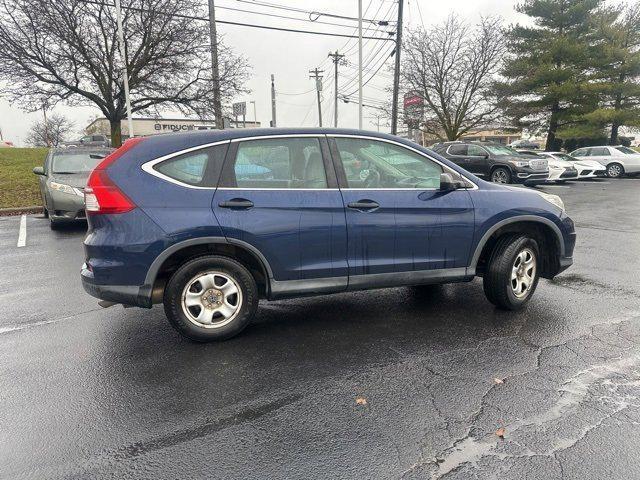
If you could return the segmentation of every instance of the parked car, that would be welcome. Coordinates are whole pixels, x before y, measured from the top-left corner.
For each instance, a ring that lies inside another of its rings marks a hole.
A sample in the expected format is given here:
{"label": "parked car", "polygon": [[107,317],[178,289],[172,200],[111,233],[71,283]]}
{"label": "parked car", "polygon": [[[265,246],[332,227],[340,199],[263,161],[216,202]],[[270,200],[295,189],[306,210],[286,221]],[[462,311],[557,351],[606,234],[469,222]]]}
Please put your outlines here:
{"label": "parked car", "polygon": [[13,148],[14,146],[14,144],[13,143],[9,141],[3,141],[5,140],[1,141],[0,142],[0,148]]}
{"label": "parked car", "polygon": [[[528,189],[493,184],[478,179],[454,163],[406,139],[380,133],[341,129],[235,129],[205,131],[131,139],[101,162],[91,174],[85,192],[88,226],[81,277],[84,289],[106,307],[116,303],[149,308],[155,303],[163,303],[168,320],[178,332],[198,342],[229,338],[244,329],[254,316],[260,297],[269,300],[395,286],[469,281],[482,275],[487,299],[501,308],[515,310],[529,302],[540,277],[551,278],[571,265],[576,233],[559,197]],[[240,158],[270,169],[273,175],[263,178],[236,168]],[[398,167],[401,156],[412,166],[409,173]],[[350,170],[344,169],[344,159],[349,158]]]}
{"label": "parked car", "polygon": [[43,167],[35,167],[33,171],[39,178],[39,184],[45,216],[49,218],[51,228],[55,229],[63,223],[81,219],[85,219],[84,190],[89,175],[95,166],[114,150],[109,148],[84,148],[68,149],[56,148],[50,150],[45,160]]}
{"label": "parked car", "polygon": [[590,160],[595,160],[606,167],[606,173],[608,177],[614,178],[618,178],[626,174],[635,174],[640,173],[640,153],[628,147],[622,146],[594,146],[577,149],[569,154],[581,160],[586,157]]}
{"label": "parked car", "polygon": [[509,147],[497,143],[454,141],[456,142],[444,142],[433,149],[439,154],[477,176],[488,179],[493,182],[505,184],[514,183],[533,185],[543,183],[548,179],[549,173],[547,160],[533,155],[527,155],[521,154]]}
{"label": "parked car", "polygon": [[516,149],[532,149],[536,150],[540,148],[539,144],[533,141],[524,139],[519,139],[509,144],[509,147]]}
{"label": "parked car", "polygon": [[580,179],[602,177],[606,175],[606,167],[594,160],[583,159],[579,159],[562,152],[539,152],[539,155],[550,157],[570,162],[577,171],[579,180]]}
{"label": "parked car", "polygon": [[530,150],[524,150],[518,149],[517,151],[523,154],[536,156],[540,158],[546,158],[548,162],[549,176],[547,181],[555,183],[564,183],[568,180],[576,180],[578,177],[578,171],[572,163],[564,159],[556,157],[545,152],[538,152]]}
{"label": "parked car", "polygon": [[107,148],[111,147],[110,138],[104,135],[98,135],[87,135],[79,139],[72,141],[67,142],[63,142],[60,146],[65,147],[103,147]]}

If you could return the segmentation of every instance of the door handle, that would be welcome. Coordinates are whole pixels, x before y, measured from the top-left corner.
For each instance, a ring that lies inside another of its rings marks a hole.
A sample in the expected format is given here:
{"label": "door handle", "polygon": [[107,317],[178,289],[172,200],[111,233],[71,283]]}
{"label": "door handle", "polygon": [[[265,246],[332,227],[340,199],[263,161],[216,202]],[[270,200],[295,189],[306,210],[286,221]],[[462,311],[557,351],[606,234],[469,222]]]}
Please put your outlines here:
{"label": "door handle", "polygon": [[358,201],[349,203],[347,206],[350,208],[358,210],[372,210],[378,208],[379,208],[380,205],[376,202],[371,200],[360,200]]}
{"label": "door handle", "polygon": [[218,204],[220,208],[243,209],[248,209],[253,207],[254,203],[250,200],[239,198],[235,198],[228,201],[223,201]]}

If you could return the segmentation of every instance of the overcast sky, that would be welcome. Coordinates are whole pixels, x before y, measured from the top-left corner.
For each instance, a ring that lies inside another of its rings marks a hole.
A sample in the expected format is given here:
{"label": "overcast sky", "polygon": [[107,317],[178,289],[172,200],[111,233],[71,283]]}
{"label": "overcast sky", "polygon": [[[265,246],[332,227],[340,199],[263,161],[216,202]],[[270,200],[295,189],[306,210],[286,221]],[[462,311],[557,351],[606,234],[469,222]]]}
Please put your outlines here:
{"label": "overcast sky", "polygon": [[[327,57],[329,51],[345,52],[349,65],[340,67],[340,95],[355,92],[353,97],[357,99],[357,40],[283,32],[220,24],[218,28],[226,43],[232,46],[236,52],[246,56],[253,69],[248,86],[252,92],[239,100],[256,101],[257,120],[267,127],[271,118],[270,99],[270,73],[276,77],[278,126],[318,126],[318,119],[314,83],[309,78],[308,70],[317,67],[325,70],[323,97],[323,124],[333,126],[333,65]],[[453,11],[472,23],[481,15],[493,14],[502,16],[508,24],[525,19],[514,10],[515,0],[405,0],[405,23],[409,28],[422,24],[427,26],[442,21]],[[222,7],[229,7],[306,18],[305,14],[257,6],[249,0],[216,0],[218,19],[299,29],[328,31],[352,34],[356,25],[354,22],[323,17],[318,20],[354,26],[349,28],[262,16],[228,10]],[[387,69],[394,61],[388,55],[393,47],[392,42],[364,41],[364,67],[376,69],[386,56],[386,63],[375,77],[364,89],[364,97],[374,100],[383,100],[387,94],[383,91],[392,81]],[[21,145],[31,123],[43,114],[28,114],[2,99],[0,90],[0,125],[5,139]],[[349,16],[357,16],[357,0],[255,0],[302,9],[315,10]],[[365,18],[394,18],[397,5],[394,0],[363,0],[363,8],[367,9]],[[65,115],[74,121],[79,133],[88,123],[89,119],[100,114],[97,109],[59,106],[54,111]],[[339,126],[357,127],[357,104],[339,102]],[[364,128],[376,130],[375,109],[365,108]],[[248,103],[248,121],[253,118],[253,107]],[[378,31],[364,32],[379,35],[383,27]],[[364,80],[368,79],[371,73],[364,73]]]}

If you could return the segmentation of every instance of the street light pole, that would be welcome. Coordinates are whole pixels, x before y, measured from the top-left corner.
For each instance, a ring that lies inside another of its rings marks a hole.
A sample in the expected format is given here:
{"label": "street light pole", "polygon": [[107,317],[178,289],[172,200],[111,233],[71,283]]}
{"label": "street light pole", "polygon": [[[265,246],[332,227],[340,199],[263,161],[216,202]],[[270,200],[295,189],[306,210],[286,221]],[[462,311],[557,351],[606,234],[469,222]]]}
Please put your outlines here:
{"label": "street light pole", "polygon": [[120,52],[124,66],[124,73],[123,77],[125,99],[128,121],[129,138],[133,138],[134,136],[130,98],[129,91],[128,71],[127,64],[126,52],[122,21],[121,12],[121,5],[120,0],[115,0],[116,12],[117,27],[119,40]]}
{"label": "street light pole", "polygon": [[277,126],[276,123],[276,95],[275,91],[274,74],[271,74],[271,98],[272,114],[271,127],[275,128]]}
{"label": "street light pole", "polygon": [[254,112],[253,121],[254,125],[252,126],[256,127],[257,126],[257,122],[256,105],[256,101],[250,101],[250,102],[253,106],[253,114]]}

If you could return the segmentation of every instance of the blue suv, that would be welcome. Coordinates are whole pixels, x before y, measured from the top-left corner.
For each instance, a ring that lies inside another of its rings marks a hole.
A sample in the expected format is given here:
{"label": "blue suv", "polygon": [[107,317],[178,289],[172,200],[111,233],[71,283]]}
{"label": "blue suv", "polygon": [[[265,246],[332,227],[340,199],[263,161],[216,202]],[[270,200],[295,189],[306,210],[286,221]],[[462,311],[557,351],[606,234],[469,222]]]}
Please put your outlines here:
{"label": "blue suv", "polygon": [[169,321],[183,335],[198,342],[229,338],[246,327],[256,312],[259,299],[274,299],[386,287],[469,281],[481,275],[488,300],[499,307],[514,310],[522,307],[531,297],[540,277],[551,278],[571,265],[575,239],[574,226],[559,197],[528,189],[493,184],[482,180],[435,153],[405,139],[380,133],[341,129],[245,129],[174,134],[131,139],[94,169],[85,191],[89,230],[84,242],[86,257],[81,274],[84,289],[106,306],[116,303],[147,308],[162,302]]}

